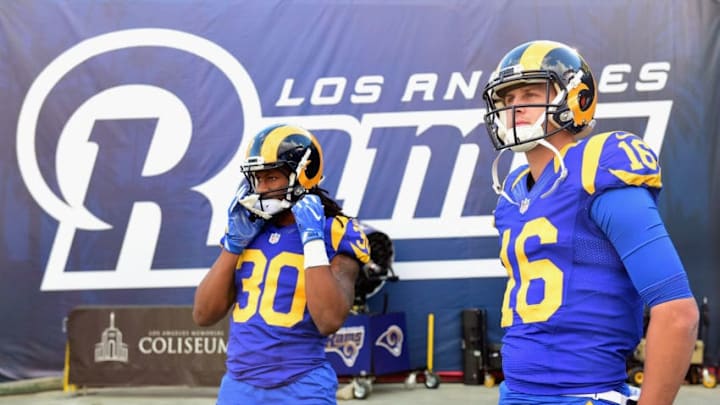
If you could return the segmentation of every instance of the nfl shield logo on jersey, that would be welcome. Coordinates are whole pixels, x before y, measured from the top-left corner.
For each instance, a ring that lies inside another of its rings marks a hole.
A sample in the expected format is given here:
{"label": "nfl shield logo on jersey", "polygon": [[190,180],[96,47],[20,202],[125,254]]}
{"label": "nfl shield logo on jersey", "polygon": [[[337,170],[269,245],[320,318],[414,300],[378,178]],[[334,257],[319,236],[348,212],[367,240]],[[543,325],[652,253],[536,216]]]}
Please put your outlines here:
{"label": "nfl shield logo on jersey", "polygon": [[272,233],[269,238],[269,240],[268,240],[270,244],[277,244],[280,239],[280,233]]}
{"label": "nfl shield logo on jersey", "polygon": [[529,206],[530,202],[530,201],[527,197],[520,202],[519,212],[522,214],[524,214],[527,210]]}

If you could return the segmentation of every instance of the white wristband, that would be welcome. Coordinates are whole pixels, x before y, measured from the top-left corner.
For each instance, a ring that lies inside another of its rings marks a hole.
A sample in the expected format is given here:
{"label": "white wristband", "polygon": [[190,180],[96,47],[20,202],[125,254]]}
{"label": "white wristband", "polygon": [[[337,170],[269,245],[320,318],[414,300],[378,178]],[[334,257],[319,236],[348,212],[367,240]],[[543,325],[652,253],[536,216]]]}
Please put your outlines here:
{"label": "white wristband", "polygon": [[325,248],[325,242],[321,239],[318,239],[307,242],[304,246],[304,261],[305,269],[312,267],[321,266],[325,266],[329,265],[329,260]]}

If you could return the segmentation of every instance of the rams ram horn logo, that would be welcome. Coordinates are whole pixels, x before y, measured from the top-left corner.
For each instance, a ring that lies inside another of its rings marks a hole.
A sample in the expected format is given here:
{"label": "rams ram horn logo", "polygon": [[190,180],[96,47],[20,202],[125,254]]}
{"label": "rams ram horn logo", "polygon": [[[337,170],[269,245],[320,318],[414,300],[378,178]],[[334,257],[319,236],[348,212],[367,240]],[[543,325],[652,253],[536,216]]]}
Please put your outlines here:
{"label": "rams ram horn logo", "polygon": [[335,353],[340,356],[344,364],[348,367],[352,367],[355,363],[363,345],[365,332],[365,327],[361,326],[355,326],[353,327],[344,327],[337,331],[336,333],[329,336],[326,344],[325,351]]}
{"label": "rams ram horn logo", "polygon": [[393,356],[398,357],[402,354],[402,346],[404,337],[402,329],[396,325],[390,325],[386,331],[379,336],[375,342],[375,345],[382,347],[389,351]]}

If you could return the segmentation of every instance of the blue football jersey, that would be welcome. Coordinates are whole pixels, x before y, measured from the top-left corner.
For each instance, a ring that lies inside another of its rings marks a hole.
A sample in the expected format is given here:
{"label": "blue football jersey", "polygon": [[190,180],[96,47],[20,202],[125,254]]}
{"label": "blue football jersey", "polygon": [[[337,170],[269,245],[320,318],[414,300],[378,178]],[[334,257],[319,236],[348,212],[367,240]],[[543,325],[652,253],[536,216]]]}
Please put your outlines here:
{"label": "blue football jersey", "polygon": [[[320,334],[311,317],[306,305],[305,278],[303,247],[297,227],[294,223],[284,227],[277,227],[269,223],[240,256],[235,273],[235,283],[237,290],[237,301],[231,309],[229,338],[226,363],[228,371],[234,378],[259,387],[269,388],[291,382],[327,361],[324,350],[327,337]],[[337,254],[344,254],[356,259],[362,264],[369,262],[369,242],[357,221],[343,216],[325,219],[325,239],[326,251],[330,260]]]}
{"label": "blue football jersey", "polygon": [[626,359],[638,343],[642,333],[642,302],[613,246],[589,215],[593,199],[606,190],[623,187],[646,187],[656,199],[661,187],[661,176],[656,154],[638,137],[628,132],[608,132],[568,145],[560,151],[567,169],[567,177],[551,192],[561,172],[557,156],[546,168],[534,185],[528,190],[528,165],[515,169],[507,178],[503,187],[515,204],[501,197],[495,210],[495,224],[500,236],[500,258],[509,275],[503,301],[501,325],[505,330],[502,347],[503,369],[506,382],[511,389],[524,393],[545,395],[600,392],[616,388],[626,380]]}

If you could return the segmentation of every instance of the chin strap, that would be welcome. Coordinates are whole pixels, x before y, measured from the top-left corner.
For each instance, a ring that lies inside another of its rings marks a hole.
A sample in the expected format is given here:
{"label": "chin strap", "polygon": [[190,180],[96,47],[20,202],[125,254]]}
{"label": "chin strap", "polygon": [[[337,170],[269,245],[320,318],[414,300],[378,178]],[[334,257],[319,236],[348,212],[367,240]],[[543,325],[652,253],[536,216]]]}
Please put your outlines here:
{"label": "chin strap", "polygon": [[541,198],[545,198],[555,191],[563,180],[567,177],[568,172],[566,167],[564,163],[564,160],[558,149],[544,139],[540,139],[537,143],[551,150],[555,155],[559,162],[560,166],[560,175],[556,179],[550,189],[541,195]]}
{"label": "chin strap", "polygon": [[498,171],[497,169],[500,156],[508,149],[502,149],[498,154],[494,160],[492,165],[492,169],[493,189],[496,194],[506,199],[510,203],[514,205],[519,206],[519,204],[512,199],[504,190],[504,181],[502,185],[499,183]]}
{"label": "chin strap", "polygon": [[[551,188],[540,196],[541,198],[545,198],[555,191],[563,180],[567,177],[568,172],[564,162],[563,158],[558,149],[544,139],[541,139],[536,142],[552,151],[559,162],[560,166],[560,175],[555,180]],[[492,169],[493,189],[497,195],[502,197],[515,206],[520,206],[520,204],[512,199],[504,190],[504,181],[502,186],[499,181],[498,172],[498,164],[500,156],[508,149],[503,149],[495,158],[492,165]]]}

